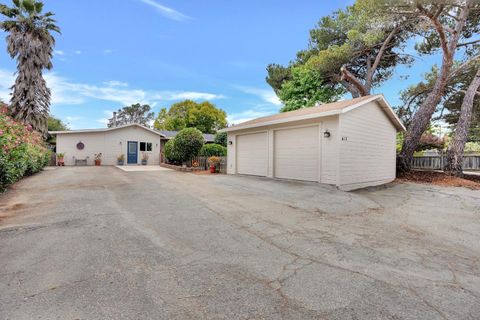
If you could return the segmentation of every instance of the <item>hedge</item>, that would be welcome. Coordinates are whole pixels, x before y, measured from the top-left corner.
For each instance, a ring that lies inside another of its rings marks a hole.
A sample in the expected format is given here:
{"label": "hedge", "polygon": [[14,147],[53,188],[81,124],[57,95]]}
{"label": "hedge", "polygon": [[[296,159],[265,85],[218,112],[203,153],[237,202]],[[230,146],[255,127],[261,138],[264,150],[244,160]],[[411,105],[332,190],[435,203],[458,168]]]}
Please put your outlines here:
{"label": "hedge", "polygon": [[30,175],[39,171],[49,163],[51,152],[47,149],[43,140],[40,134],[33,131],[31,127],[20,123],[14,120],[6,114],[6,107],[0,107],[0,192],[5,191],[7,186],[21,179],[23,176]]}
{"label": "hedge", "polygon": [[205,144],[200,151],[199,155],[201,156],[208,157],[215,156],[219,157],[223,157],[227,155],[227,148],[219,144]]}

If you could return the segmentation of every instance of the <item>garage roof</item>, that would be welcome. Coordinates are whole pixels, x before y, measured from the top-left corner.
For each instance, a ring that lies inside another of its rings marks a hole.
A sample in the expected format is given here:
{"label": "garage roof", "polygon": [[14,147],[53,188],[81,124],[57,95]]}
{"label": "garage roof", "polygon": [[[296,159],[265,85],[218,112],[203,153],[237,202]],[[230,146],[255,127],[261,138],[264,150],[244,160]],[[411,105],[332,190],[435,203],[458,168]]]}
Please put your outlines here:
{"label": "garage roof", "polygon": [[131,124],[123,125],[120,126],[108,128],[90,129],[74,130],[60,131],[49,131],[49,134],[53,135],[60,134],[84,133],[89,133],[102,132],[111,131],[124,128],[133,126],[137,126],[144,129],[161,136],[165,138],[165,135],[164,135],[158,131],[144,126],[136,123]]}
{"label": "garage roof", "polygon": [[398,131],[405,131],[405,127],[402,123],[386,100],[383,95],[377,94],[346,100],[331,103],[318,106],[300,109],[288,112],[280,113],[269,116],[258,118],[248,121],[220,130],[220,132],[227,132],[277,124],[308,119],[318,118],[335,115],[348,112],[373,101],[377,101],[394,126],[396,127]]}

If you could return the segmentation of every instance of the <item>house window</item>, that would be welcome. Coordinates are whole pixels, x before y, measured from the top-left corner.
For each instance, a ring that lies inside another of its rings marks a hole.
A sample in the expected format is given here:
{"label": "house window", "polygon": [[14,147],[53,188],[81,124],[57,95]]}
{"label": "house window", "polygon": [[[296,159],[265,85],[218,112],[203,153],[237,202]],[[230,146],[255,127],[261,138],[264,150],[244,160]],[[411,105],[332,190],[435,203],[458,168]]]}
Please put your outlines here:
{"label": "house window", "polygon": [[152,151],[152,143],[146,142],[140,142],[140,151]]}

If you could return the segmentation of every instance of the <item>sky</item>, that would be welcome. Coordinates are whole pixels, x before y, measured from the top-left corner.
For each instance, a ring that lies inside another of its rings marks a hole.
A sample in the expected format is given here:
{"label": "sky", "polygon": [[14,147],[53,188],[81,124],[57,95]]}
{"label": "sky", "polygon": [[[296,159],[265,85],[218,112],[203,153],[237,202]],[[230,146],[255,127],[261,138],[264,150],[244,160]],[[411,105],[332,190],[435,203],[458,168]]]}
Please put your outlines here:
{"label": "sky", "polygon": [[[199,101],[208,100],[227,112],[230,124],[278,112],[281,103],[265,80],[268,63],[286,64],[295,57],[296,52],[307,47],[309,32],[320,18],[348,5],[353,1],[286,0],[238,1],[210,0],[199,1],[175,0],[143,0],[63,1],[45,0],[45,10],[52,11],[62,32],[56,39],[53,70],[44,74],[52,93],[51,113],[69,125],[71,129],[99,128],[105,126],[113,111],[133,103],[148,103],[155,112],[176,102],[186,99]],[[412,68],[399,67],[392,79],[375,89],[373,93],[383,93],[392,105],[399,105],[398,92],[418,80],[439,57],[419,58]],[[10,87],[14,81],[15,62],[7,55],[5,41],[0,41],[0,100],[9,101]],[[407,48],[408,53],[416,54],[412,48]],[[1,39],[7,35],[0,32]]]}

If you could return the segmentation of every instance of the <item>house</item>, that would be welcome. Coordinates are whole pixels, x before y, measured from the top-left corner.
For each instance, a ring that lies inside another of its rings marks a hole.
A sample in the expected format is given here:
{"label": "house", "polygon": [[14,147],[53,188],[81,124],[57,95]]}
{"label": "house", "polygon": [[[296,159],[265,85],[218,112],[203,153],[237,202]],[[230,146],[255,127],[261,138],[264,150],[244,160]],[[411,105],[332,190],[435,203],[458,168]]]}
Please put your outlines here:
{"label": "house", "polygon": [[396,165],[396,133],[406,129],[382,94],[362,97],[278,114],[251,120],[219,131],[227,132],[228,140],[227,173],[316,182],[335,185],[344,191],[387,183],[395,179]]}
{"label": "house", "polygon": [[[56,136],[56,152],[65,154],[64,161],[66,165],[75,165],[86,160],[86,165],[94,165],[94,154],[102,153],[102,165],[116,165],[118,155],[125,154],[125,164],[140,164],[143,156],[144,155],[148,156],[148,165],[159,165],[163,160],[163,152],[165,143],[176,135],[178,131],[159,131],[137,124],[129,124],[108,128],[63,131],[51,131],[50,134]],[[206,143],[213,141],[213,135],[204,134]]]}

